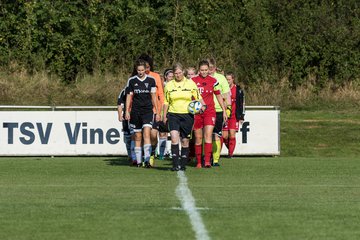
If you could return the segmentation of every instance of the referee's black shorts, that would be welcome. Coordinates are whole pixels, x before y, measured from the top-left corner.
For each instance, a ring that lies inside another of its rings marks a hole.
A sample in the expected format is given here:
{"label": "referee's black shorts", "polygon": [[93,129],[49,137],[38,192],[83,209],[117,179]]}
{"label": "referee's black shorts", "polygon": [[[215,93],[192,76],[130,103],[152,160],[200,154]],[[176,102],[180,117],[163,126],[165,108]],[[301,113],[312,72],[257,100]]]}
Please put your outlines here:
{"label": "referee's black shorts", "polygon": [[167,117],[168,119],[168,128],[170,132],[174,130],[179,131],[181,139],[182,138],[189,138],[190,140],[192,129],[193,129],[194,119],[194,115],[193,115],[189,113],[182,114],[176,113],[168,113]]}
{"label": "referee's black shorts", "polygon": [[222,136],[223,120],[223,113],[222,111],[220,112],[216,112],[216,120],[214,128],[213,133],[214,134],[218,135],[220,137]]}

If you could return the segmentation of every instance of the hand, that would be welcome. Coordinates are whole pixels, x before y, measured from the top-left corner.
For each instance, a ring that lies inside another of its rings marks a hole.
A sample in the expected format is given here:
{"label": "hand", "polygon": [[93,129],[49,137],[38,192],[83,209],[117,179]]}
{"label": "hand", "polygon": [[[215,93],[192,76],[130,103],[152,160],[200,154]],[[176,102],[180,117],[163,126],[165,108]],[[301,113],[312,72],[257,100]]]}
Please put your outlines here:
{"label": "hand", "polygon": [[165,125],[167,121],[167,116],[165,114],[163,117],[163,120],[162,120],[164,123]]}
{"label": "hand", "polygon": [[228,118],[226,111],[223,111],[223,122],[225,122],[229,119]]}
{"label": "hand", "polygon": [[201,114],[205,112],[207,108],[207,105],[202,105],[201,110],[200,108],[199,114]]}
{"label": "hand", "polygon": [[118,119],[121,123],[124,119],[124,118],[123,114],[120,114],[118,117]]}
{"label": "hand", "polygon": [[126,120],[130,120],[130,113],[128,112],[125,113],[125,118]]}
{"label": "hand", "polygon": [[158,122],[161,120],[160,114],[156,114],[155,117],[155,121]]}
{"label": "hand", "polygon": [[245,120],[239,120],[239,126],[241,127],[244,121]]}

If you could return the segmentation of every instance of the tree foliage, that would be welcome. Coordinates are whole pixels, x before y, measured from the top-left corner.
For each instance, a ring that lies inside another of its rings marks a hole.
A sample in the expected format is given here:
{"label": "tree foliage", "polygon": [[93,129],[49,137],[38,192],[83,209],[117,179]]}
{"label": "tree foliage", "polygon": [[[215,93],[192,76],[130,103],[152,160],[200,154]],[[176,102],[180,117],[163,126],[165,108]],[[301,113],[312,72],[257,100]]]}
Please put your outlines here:
{"label": "tree foliage", "polygon": [[360,9],[358,0],[301,0],[297,1],[281,0],[230,0],[226,1],[210,0],[115,0],[111,1],[97,0],[47,1],[25,0],[12,1],[2,0],[0,4],[0,67],[4,70],[13,71],[19,68],[31,72],[44,70],[58,75],[66,82],[73,82],[79,74],[108,71],[115,72],[131,68],[134,59],[143,52],[147,52],[154,57],[159,68],[166,68],[175,61],[179,61],[186,65],[195,65],[199,59],[211,56],[216,58],[220,67],[236,72],[245,82],[276,82],[285,77],[289,78],[291,85],[297,87],[310,77],[319,88],[327,81],[331,80],[340,84],[360,77]]}

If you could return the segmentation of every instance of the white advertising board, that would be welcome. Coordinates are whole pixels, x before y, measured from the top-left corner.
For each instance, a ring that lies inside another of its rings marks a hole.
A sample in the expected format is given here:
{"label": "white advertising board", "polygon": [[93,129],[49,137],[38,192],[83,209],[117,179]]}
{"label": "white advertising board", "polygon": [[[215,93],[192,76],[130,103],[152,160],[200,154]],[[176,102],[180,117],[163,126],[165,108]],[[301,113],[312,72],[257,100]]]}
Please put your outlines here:
{"label": "white advertising board", "polygon": [[[280,110],[246,110],[245,120],[236,135],[236,146],[234,151],[234,155],[280,155]],[[221,153],[227,155],[227,150],[225,146],[224,146]]]}
{"label": "white advertising board", "polygon": [[[0,111],[0,156],[55,156],[78,155],[126,155],[126,150],[121,129],[122,125],[118,120],[117,111]],[[280,155],[279,136],[279,110],[247,110],[246,115],[246,120],[237,135],[237,142],[234,155]],[[226,146],[221,153],[226,155]]]}

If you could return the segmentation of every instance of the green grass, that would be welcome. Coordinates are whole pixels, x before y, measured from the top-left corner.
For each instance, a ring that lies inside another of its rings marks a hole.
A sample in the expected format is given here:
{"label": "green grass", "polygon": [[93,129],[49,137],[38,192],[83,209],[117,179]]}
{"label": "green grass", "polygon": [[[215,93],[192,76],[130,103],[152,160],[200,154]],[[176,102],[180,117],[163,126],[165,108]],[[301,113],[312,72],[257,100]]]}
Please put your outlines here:
{"label": "green grass", "polygon": [[[157,162],[159,169],[139,169],[126,166],[126,160],[119,158],[1,158],[0,163],[1,174],[0,191],[0,214],[1,224],[0,239],[194,239],[194,234],[187,216],[185,212],[171,209],[181,205],[174,192],[178,182],[176,173],[165,170],[170,166],[168,161]],[[221,168],[207,169],[197,169],[190,167],[186,173],[197,207],[205,207],[209,210],[199,210],[211,239],[358,239],[360,235],[360,221],[358,213],[360,206],[360,161],[356,158],[306,158],[280,157],[278,158],[253,158],[223,159]]]}
{"label": "green grass", "polygon": [[337,157],[348,156],[355,157],[360,155],[360,111],[358,107],[357,109],[314,111],[287,111],[281,112],[281,132],[281,156],[323,157]]}
{"label": "green grass", "polygon": [[[188,221],[180,214],[169,210],[176,202],[176,198],[172,191],[167,192],[162,189],[174,189],[177,183],[175,178],[169,176],[166,171],[147,171],[126,166],[111,165],[112,162],[121,163],[115,159],[97,158],[59,158],[23,159],[4,159],[0,160],[1,178],[1,195],[0,200],[2,224],[0,234],[0,239],[118,239],[121,235],[122,239],[140,238],[146,234],[154,240],[157,234],[162,232],[164,226],[172,219],[184,224]],[[153,231],[145,231],[149,229]]]}
{"label": "green grass", "polygon": [[[360,116],[359,111],[329,112],[286,111],[281,113],[281,157],[245,157],[233,159],[221,159],[221,168],[199,169],[189,167],[186,173],[189,187],[195,199],[197,207],[208,208],[199,211],[211,239],[269,239],[273,240],[286,239],[360,239],[360,233],[360,175],[359,142]],[[53,239],[87,239],[196,239],[189,218],[184,211],[172,209],[181,207],[174,191],[179,183],[176,173],[167,170],[170,166],[170,161],[157,161],[157,169],[140,169],[127,166],[126,158],[106,157],[31,157],[17,158],[1,157],[0,165],[0,239]]]}

